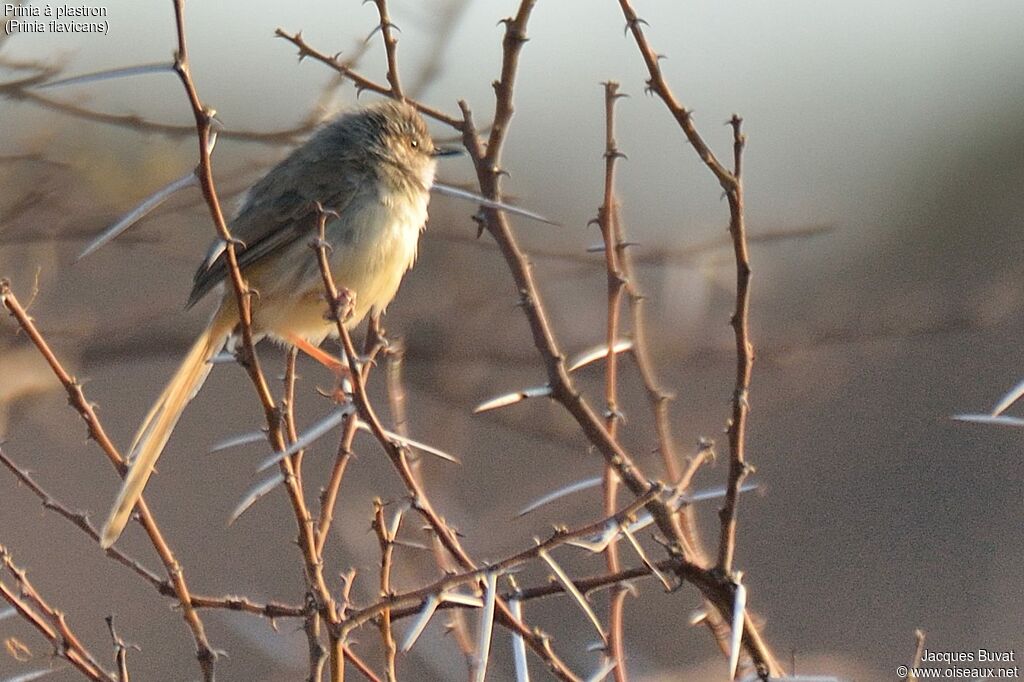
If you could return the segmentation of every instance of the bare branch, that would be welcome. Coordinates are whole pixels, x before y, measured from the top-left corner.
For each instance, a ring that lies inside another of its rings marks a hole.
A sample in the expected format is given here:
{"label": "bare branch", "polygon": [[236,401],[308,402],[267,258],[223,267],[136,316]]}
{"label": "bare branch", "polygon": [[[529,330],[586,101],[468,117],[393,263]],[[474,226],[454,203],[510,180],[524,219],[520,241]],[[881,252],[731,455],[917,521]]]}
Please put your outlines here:
{"label": "bare branch", "polygon": [[[127,469],[123,458],[106,433],[90,402],[86,399],[79,382],[67,373],[11,290],[9,281],[0,279],[0,300],[45,359],[68,394],[69,402],[86,423],[90,438],[99,445],[122,478]],[[215,655],[208,641],[203,623],[192,604],[191,594],[182,568],[163,536],[144,499],[140,497],[136,506],[137,516],[162,562],[181,606],[182,615],[191,632],[196,645],[196,653],[205,677],[212,680]]]}
{"label": "bare branch", "polygon": [[[476,565],[462,547],[455,533],[435,510],[417,478],[412,472],[404,447],[383,428],[366,392],[366,378],[358,362],[358,354],[344,321],[348,312],[347,307],[351,300],[348,293],[339,293],[330,269],[326,246],[325,231],[327,214],[321,210],[319,218],[319,238],[310,245],[316,253],[329,309],[329,317],[335,321],[349,367],[353,400],[362,420],[366,422],[399,474],[410,495],[414,509],[422,515],[445,548],[466,570],[475,571]],[[535,652],[543,658],[561,679],[572,680],[577,679],[551,650],[546,638],[513,617],[503,601],[498,604],[499,614],[503,624],[511,626],[525,637]],[[360,624],[349,614],[340,630],[340,638],[344,639],[349,631]],[[483,576],[479,574],[474,576],[478,582]]]}
{"label": "bare branch", "polygon": [[[616,161],[623,156],[618,148],[615,136],[615,105],[620,96],[618,83],[609,81],[604,84],[606,133],[604,158],[605,162],[604,197],[598,212],[597,222],[600,227],[604,248],[607,288],[605,388],[605,427],[611,440],[617,439],[621,414],[618,403],[618,356],[615,345],[619,342],[621,302],[626,281],[620,265],[619,236],[614,228],[618,221],[618,206],[615,194],[615,175]],[[620,584],[612,589],[610,598],[607,636],[609,653],[613,662],[616,682],[627,682],[628,678],[625,662],[624,633],[624,611],[627,592]],[[617,506],[620,480],[614,466],[608,462],[605,467],[603,482],[604,496],[603,513],[609,516]],[[617,573],[621,568],[617,539],[613,537],[604,550],[608,572]]]}
{"label": "bare branch", "polygon": [[[275,32],[276,36],[284,39],[296,46],[299,50],[300,59],[310,57],[330,67],[353,82],[361,90],[369,90],[385,96],[393,96],[390,87],[384,86],[369,79],[355,71],[349,63],[342,61],[336,57],[328,55],[313,48],[303,39],[301,32],[290,34],[279,27]],[[462,122],[458,119],[447,114],[438,109],[413,99],[408,98],[404,99],[422,114],[447,125],[458,131],[462,130]]]}
{"label": "bare branch", "polygon": [[0,579],[0,596],[9,604],[52,645],[56,655],[66,660],[90,680],[105,682],[117,682],[117,678],[102,668],[69,627],[63,614],[50,606],[34,588],[27,578],[24,571],[15,565],[6,547],[0,544],[0,567],[4,568],[12,576],[17,587],[17,592]]}
{"label": "bare branch", "polygon": [[[395,540],[402,518],[402,510],[395,513],[395,521],[390,528],[385,520],[383,503],[378,497],[374,502],[374,516],[373,527],[377,535],[381,553],[380,580],[380,597],[387,597],[392,593],[391,582],[391,576],[394,554]],[[390,609],[385,609],[381,612],[378,623],[384,648],[386,667],[386,675],[389,682],[393,682],[397,679],[395,667],[395,657],[397,649],[391,625]]]}
{"label": "bare branch", "polygon": [[405,100],[400,82],[397,64],[397,38],[393,35],[396,28],[390,19],[386,0],[373,0],[379,14],[379,26],[386,52],[387,68],[387,79],[390,85],[390,96],[400,100]]}

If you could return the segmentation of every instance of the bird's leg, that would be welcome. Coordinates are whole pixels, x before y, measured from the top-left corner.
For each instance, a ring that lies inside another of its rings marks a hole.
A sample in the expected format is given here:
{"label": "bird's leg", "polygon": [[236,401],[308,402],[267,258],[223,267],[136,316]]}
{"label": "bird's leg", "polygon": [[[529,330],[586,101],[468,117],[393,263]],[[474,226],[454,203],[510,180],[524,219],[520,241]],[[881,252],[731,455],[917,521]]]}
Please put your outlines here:
{"label": "bird's leg", "polygon": [[347,363],[311,343],[298,335],[290,334],[286,337],[290,343],[316,361],[329,369],[335,376],[337,380],[337,387],[333,393],[334,398],[339,402],[348,401],[344,389],[346,382],[351,383],[351,371]]}
{"label": "bird's leg", "polygon": [[287,340],[298,349],[327,368],[340,377],[343,375],[348,377],[349,371],[347,363],[316,346],[300,336],[293,334],[287,334]]}
{"label": "bird's leg", "polygon": [[367,334],[364,346],[364,353],[371,355],[375,347],[386,351],[389,346],[389,341],[382,323],[382,312],[378,309],[374,308],[370,313],[369,320],[367,327]]}
{"label": "bird's leg", "polygon": [[[337,402],[347,402],[346,388],[351,386],[352,373],[347,362],[335,357],[298,335],[290,333],[287,338],[295,347],[332,371],[337,379],[337,387],[332,394]],[[355,306],[355,292],[343,288],[338,291],[336,300],[331,301],[331,309],[327,319],[333,319],[343,322],[348,320],[352,316]]]}

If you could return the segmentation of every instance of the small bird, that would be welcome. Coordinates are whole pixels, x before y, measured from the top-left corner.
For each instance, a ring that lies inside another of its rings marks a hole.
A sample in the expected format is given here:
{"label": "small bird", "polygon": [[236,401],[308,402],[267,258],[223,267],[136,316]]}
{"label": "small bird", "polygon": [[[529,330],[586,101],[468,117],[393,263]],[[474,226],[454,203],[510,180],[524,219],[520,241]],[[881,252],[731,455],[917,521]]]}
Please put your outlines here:
{"label": "small bird", "polygon": [[[418,112],[405,102],[385,101],[340,115],[279,163],[249,190],[229,228],[239,243],[237,260],[250,287],[259,293],[253,300],[252,327],[256,337],[269,337],[323,359],[326,354],[317,347],[327,336],[337,336],[336,324],[327,318],[322,278],[310,241],[316,234],[321,211],[330,213],[325,229],[331,271],[338,289],[352,294],[352,310],[345,327],[354,327],[371,311],[383,311],[396,294],[402,278],[415,261],[419,237],[425,225],[438,158],[459,152],[436,146]],[[234,292],[223,284],[228,275],[223,242],[217,241],[196,273],[188,304],[189,308],[215,288],[221,289],[221,304],[143,421],[132,442],[129,455],[129,469],[101,535],[101,545],[108,549],[120,536],[181,413],[209,375],[211,359],[233,335],[240,319]]]}

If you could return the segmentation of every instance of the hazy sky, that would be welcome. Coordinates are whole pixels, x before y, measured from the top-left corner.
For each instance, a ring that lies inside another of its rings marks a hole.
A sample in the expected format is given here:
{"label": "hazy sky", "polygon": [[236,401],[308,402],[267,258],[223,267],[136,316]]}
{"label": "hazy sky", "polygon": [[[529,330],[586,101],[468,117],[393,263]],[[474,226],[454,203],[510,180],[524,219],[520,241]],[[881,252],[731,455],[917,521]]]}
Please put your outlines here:
{"label": "hazy sky", "polygon": [[[866,183],[878,164],[889,165],[922,146],[973,133],[964,127],[983,125],[985,111],[1022,103],[1019,66],[1024,60],[1024,5],[1016,0],[980,2],[730,2],[657,2],[638,0],[635,7],[650,23],[651,44],[669,57],[663,66],[680,99],[692,108],[714,149],[727,152],[727,133],[719,124],[735,111],[744,116],[751,140],[748,157],[748,197],[754,218],[768,223],[838,217],[858,202],[850,184]],[[683,206],[698,226],[721,219],[722,211],[706,190],[714,186],[704,170],[684,156],[668,116],[642,95],[642,65],[631,41],[622,35],[623,22],[615,1],[559,0],[538,2],[522,63],[519,114],[508,155],[513,190],[537,196],[543,207],[566,203],[554,190],[565,166],[597,181],[601,115],[599,81],[617,78],[634,98],[622,104],[621,145],[634,161],[622,180],[635,205],[662,205],[667,212],[644,216],[653,223],[669,221],[679,208],[654,199],[670,185],[693,180],[697,198]],[[192,2],[187,9],[195,73],[202,93],[228,125],[271,128],[300,118],[329,74],[321,65],[296,63],[292,47],[271,37],[275,27],[302,31],[310,42],[328,52],[353,49],[376,21],[373,5],[333,0],[301,3],[255,2]],[[175,43],[169,2],[107,2],[110,36],[23,35],[6,41],[5,56],[59,58],[74,72],[168,59]],[[515,2],[489,0],[470,3],[444,53],[442,78],[423,96],[451,111],[462,96],[485,118],[499,58],[497,19],[515,10]],[[126,83],[90,86],[66,93],[112,109],[133,110],[164,120],[188,120],[177,83],[170,76],[149,76]],[[411,75],[432,45],[433,24],[445,2],[393,1],[392,18],[400,27],[401,60]],[[377,45],[363,64],[370,75],[381,75]]]}

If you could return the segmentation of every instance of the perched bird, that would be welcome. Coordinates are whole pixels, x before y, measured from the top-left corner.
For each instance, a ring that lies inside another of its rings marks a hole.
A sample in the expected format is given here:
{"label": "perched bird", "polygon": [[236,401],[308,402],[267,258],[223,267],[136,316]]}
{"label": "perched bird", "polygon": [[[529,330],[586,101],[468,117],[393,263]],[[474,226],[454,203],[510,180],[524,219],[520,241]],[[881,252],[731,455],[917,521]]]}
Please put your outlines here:
{"label": "perched bird", "polygon": [[[408,104],[388,100],[340,115],[274,167],[250,189],[229,229],[240,242],[237,259],[249,286],[259,292],[252,302],[252,332],[321,356],[316,346],[338,330],[325,314],[323,281],[310,241],[315,236],[322,210],[330,213],[325,231],[331,270],[338,289],[353,294],[353,310],[345,325],[355,327],[370,310],[382,311],[395,296],[403,276],[415,261],[419,236],[425,224],[438,157],[457,152],[436,146],[418,112]],[[222,242],[215,243],[197,272],[188,305],[192,306],[213,289],[221,290],[219,307],[143,421],[131,444],[128,473],[100,536],[103,548],[110,547],[120,536],[183,409],[201,387],[210,370],[209,362],[234,332],[240,320],[234,292],[223,286],[228,273]]]}

